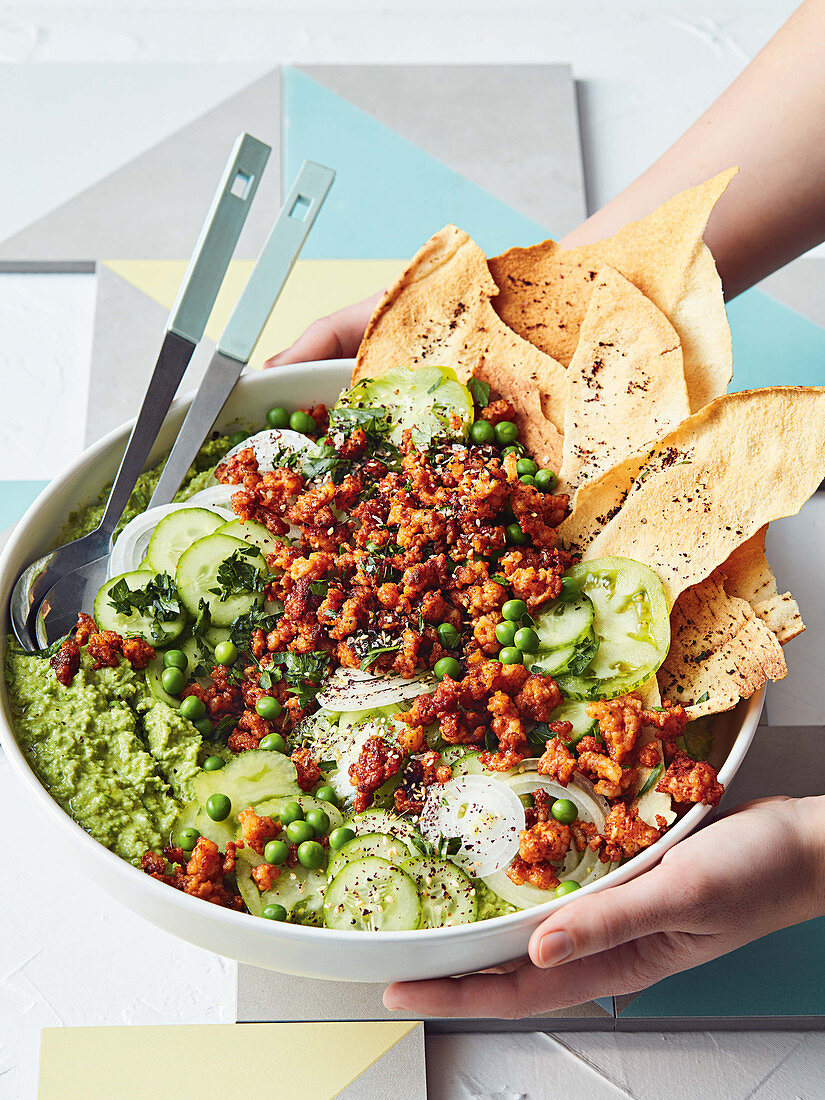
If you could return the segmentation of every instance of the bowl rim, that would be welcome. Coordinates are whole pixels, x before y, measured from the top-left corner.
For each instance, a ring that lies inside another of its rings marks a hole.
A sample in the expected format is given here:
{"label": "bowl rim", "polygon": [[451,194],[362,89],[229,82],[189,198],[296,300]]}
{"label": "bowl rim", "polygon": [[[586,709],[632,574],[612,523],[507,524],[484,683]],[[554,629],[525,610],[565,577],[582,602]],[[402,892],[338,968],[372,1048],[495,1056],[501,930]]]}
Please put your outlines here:
{"label": "bowl rim", "polygon": [[[322,935],[327,945],[337,936],[344,942],[373,942],[410,946],[435,940],[449,941],[461,938],[494,938],[509,931],[537,924],[573,898],[578,898],[627,882],[653,867],[669,849],[689,835],[708,817],[715,807],[696,804],[656,842],[614,870],[574,893],[530,908],[476,922],[449,927],[396,931],[369,932],[250,920],[250,914],[211,905],[157,881],[95,840],[63,809],[37,777],[18,744],[8,714],[11,710],[4,676],[0,688],[0,741],[13,770],[41,809],[69,839],[82,847],[92,860],[124,882],[151,892],[161,904],[225,926],[229,932],[236,927],[250,933],[283,941],[309,942]],[[134,423],[134,418],[112,429],[88,448],[44,488],[16,525],[0,556],[0,588],[5,589],[12,560],[25,543],[29,524],[37,513],[61,499],[66,483],[86,468],[91,468],[101,455],[120,439],[124,442]],[[764,685],[756,694],[740,702],[741,716],[732,746],[719,771],[719,778],[726,788],[750,748],[763,707],[766,690]],[[263,387],[281,377],[325,373],[354,367],[355,359],[308,361],[266,371],[244,372],[237,386]],[[195,395],[194,389],[176,398],[170,409],[171,414],[189,406]],[[6,644],[4,636],[0,640],[0,653],[4,661]]]}

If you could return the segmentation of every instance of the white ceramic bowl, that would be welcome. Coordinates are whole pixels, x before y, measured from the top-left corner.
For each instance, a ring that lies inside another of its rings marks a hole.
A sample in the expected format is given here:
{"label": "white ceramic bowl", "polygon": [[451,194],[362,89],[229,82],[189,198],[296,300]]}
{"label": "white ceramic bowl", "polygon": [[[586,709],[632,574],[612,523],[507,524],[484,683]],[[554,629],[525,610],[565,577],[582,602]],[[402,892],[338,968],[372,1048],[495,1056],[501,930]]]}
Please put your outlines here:
{"label": "white ceramic bowl", "polygon": [[[364,982],[433,978],[485,968],[524,955],[532,929],[567,898],[494,920],[451,928],[413,932],[366,933],[333,931],[265,921],[208,904],[165,886],[114,855],[76,825],[39,782],[15,741],[5,680],[0,677],[0,740],[13,768],[41,811],[53,822],[55,839],[61,840],[72,863],[120,902],[156,925],[206,949],[256,966],[309,977]],[[7,609],[11,589],[21,569],[52,546],[71,509],[95,498],[116,470],[131,424],[115,429],[85,453],[45,489],[20,522],[0,559],[0,606],[4,610],[3,649],[8,628]],[[220,417],[220,427],[260,427],[265,410],[275,404],[302,408],[317,402],[332,403],[350,378],[351,360],[305,364],[243,376]],[[753,738],[765,696],[761,692],[718,721],[714,764],[721,765],[719,779],[727,785],[734,776]],[[696,805],[658,841],[629,862],[576,894],[576,898],[625,882],[653,866],[669,848],[696,828],[711,811]],[[175,403],[153,450],[152,462],[170,448],[192,396]]]}

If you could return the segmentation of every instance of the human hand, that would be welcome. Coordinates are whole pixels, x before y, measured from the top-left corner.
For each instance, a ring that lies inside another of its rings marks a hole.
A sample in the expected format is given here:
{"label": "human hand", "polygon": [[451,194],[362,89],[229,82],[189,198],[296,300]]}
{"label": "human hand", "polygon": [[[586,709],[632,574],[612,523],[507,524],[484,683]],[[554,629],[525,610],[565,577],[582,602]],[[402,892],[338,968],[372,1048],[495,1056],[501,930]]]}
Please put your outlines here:
{"label": "human hand", "polygon": [[656,867],[630,882],[563,905],[531,934],[528,958],[484,973],[429,981],[392,983],[384,993],[385,1007],[436,1016],[517,1018],[569,1006],[602,996],[636,992],[669,975],[697,966],[769,933],[825,913],[825,797],[799,799],[776,797],[747,803],[673,847]]}
{"label": "human hand", "polygon": [[265,368],[282,366],[292,363],[339,358],[347,358],[355,355],[371,315],[381,296],[380,291],[374,295],[337,311],[312,323],[290,347],[270,358],[264,364]]}

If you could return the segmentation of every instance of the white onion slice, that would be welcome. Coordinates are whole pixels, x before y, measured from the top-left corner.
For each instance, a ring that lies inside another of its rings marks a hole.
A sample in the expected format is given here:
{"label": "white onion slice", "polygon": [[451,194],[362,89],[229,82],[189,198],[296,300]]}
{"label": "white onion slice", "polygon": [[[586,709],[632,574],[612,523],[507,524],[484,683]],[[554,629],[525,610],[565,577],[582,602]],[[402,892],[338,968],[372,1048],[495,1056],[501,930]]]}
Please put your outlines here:
{"label": "white onion slice", "polygon": [[221,461],[224,462],[244,450],[250,448],[254,451],[259,470],[262,474],[273,469],[273,461],[277,453],[284,450],[292,452],[300,451],[314,444],[312,440],[304,434],[287,429],[266,429],[247,438],[244,442],[229,450]]}
{"label": "white onion slice", "polygon": [[[237,484],[225,484],[217,483],[193,494],[185,503],[189,506],[212,508],[218,507],[232,510],[231,499],[232,495],[242,487]],[[237,519],[236,515],[232,512],[230,519]]]}
{"label": "white onion slice", "polygon": [[108,578],[114,577],[122,573],[136,570],[145,557],[150,539],[156,525],[165,516],[173,512],[190,507],[205,506],[228,520],[236,518],[233,512],[225,508],[209,505],[196,505],[191,500],[184,503],[169,504],[155,507],[137,515],[125,526],[112,547],[108,567]]}
{"label": "white onion slice", "polygon": [[337,712],[370,710],[409,700],[433,690],[436,686],[435,678],[427,675],[407,679],[394,674],[374,673],[357,669],[340,667],[328,682],[323,693],[316,698],[319,705],[327,710]]}
{"label": "white onion slice", "polygon": [[[596,793],[589,781],[579,776],[566,787],[535,772],[537,759],[529,759],[522,762],[513,773],[501,777],[501,781],[509,785],[518,795],[531,794],[541,788],[554,799],[566,798],[574,802],[580,819],[594,824],[599,832],[603,831],[608,807],[606,801]],[[483,876],[486,884],[506,901],[522,909],[554,900],[552,891],[543,890],[528,883],[517,885],[510,880],[502,868],[490,875]],[[558,876],[562,881],[573,880],[583,886],[603,876],[617,864],[602,863],[597,853],[587,847],[581,854],[575,847],[571,847],[559,869]]]}
{"label": "white onion slice", "polygon": [[459,837],[462,843],[458,853],[451,855],[451,859],[473,875],[483,878],[510,864],[518,850],[519,835],[525,824],[524,809],[516,793],[498,780],[478,775],[466,775],[443,784],[434,784],[429,787],[426,801],[419,820],[419,829],[432,842]]}

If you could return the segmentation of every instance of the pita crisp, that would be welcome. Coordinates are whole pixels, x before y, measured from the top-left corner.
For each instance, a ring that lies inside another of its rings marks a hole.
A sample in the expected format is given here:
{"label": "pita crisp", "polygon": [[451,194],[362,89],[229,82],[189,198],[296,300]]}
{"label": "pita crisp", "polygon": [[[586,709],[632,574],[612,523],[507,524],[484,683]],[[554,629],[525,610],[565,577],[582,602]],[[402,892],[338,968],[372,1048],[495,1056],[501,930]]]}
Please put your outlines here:
{"label": "pita crisp", "polygon": [[679,596],[671,616],[671,645],[667,656],[657,675],[662,695],[687,707],[689,719],[728,710],[741,698],[751,696],[769,679],[775,681],[785,677],[787,669],[781,647],[776,636],[764,622],[756,616],[749,602],[725,592],[723,575],[716,573],[700,584],[688,589]]}
{"label": "pita crisp", "polygon": [[645,218],[627,225],[613,237],[566,251],[552,239],[528,248],[515,248],[490,260],[489,266],[500,292],[494,307],[509,327],[566,366],[573,358],[599,269],[609,263],[644,293],[672,322],[682,345],[685,378],[692,412],[724,392],[732,376],[732,350],[721,284],[711,254],[701,239],[711,211],[737,170],[733,168],[671,198]]}
{"label": "pita crisp", "polygon": [[565,416],[563,459],[560,479],[566,492],[597,476],[679,424],[690,414],[679,338],[664,314],[616,269],[606,266],[599,271],[580,333],[578,345],[567,371],[569,390]]}
{"label": "pita crisp", "polygon": [[[412,365],[449,365],[463,383],[474,376],[490,383],[494,392],[512,402],[521,439],[540,463],[559,469],[567,389],[566,372],[560,364],[510,330],[498,316],[489,301],[497,292],[483,252],[466,233],[449,224],[424,245],[392,287],[388,289],[372,316],[359,350],[353,381],[377,376],[398,363]],[[543,412],[540,394],[548,398]]]}
{"label": "pita crisp", "polygon": [[726,591],[731,595],[747,600],[756,614],[775,634],[780,644],[784,645],[806,629],[795,599],[790,592],[779,593],[776,580],[765,555],[765,537],[768,529],[766,525],[734,551],[720,569],[725,578],[724,583]]}
{"label": "pita crisp", "polygon": [[579,490],[572,515],[558,529],[566,547],[581,550],[586,559],[612,555],[629,556],[650,566],[662,580],[671,607],[683,590],[700,582],[728,559],[733,552],[770,521],[796,513],[825,477],[825,387],[777,387],[726,394],[689,418],[650,448],[638,453]]}

